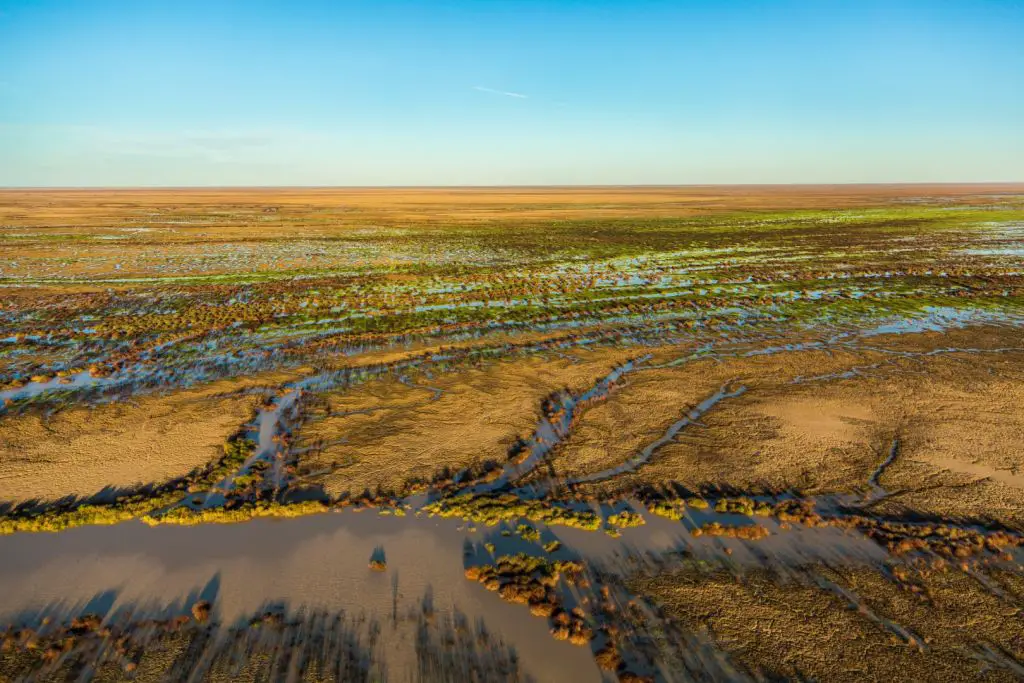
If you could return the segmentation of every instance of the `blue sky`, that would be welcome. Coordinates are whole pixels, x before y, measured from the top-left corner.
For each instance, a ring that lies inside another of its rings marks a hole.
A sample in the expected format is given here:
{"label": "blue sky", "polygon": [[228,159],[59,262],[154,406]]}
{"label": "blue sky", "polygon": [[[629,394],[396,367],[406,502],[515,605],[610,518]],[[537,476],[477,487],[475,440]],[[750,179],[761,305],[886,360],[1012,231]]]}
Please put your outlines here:
{"label": "blue sky", "polygon": [[1024,180],[1024,1],[897,0],[511,1],[492,0],[217,2],[0,0],[0,185],[342,185],[567,184],[953,181]]}

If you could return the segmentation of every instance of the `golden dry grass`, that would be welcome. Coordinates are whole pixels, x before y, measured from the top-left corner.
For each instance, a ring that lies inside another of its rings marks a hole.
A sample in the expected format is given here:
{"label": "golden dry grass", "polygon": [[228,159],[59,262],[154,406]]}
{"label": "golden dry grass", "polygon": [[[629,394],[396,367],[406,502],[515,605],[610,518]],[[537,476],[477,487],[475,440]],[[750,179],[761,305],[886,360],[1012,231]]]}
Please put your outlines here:
{"label": "golden dry grass", "polygon": [[764,485],[777,489],[798,488],[808,492],[848,491],[863,486],[884,455],[879,457],[892,429],[884,407],[865,391],[845,390],[845,384],[831,386],[799,385],[754,389],[708,413],[700,426],[687,430],[676,442],[665,447],[661,463],[664,468],[674,467],[683,480],[696,485],[723,483],[743,488]]}
{"label": "golden dry grass", "polygon": [[856,404],[824,405],[814,387],[789,384],[796,375],[839,371],[860,360],[852,354],[806,351],[717,361],[703,359],[672,368],[638,371],[604,404],[589,411],[555,461],[558,472],[573,475],[591,473],[623,462],[663,435],[670,426],[723,386],[748,388],[741,396],[725,399],[655,453],[651,460],[637,471],[598,485],[605,490],[637,484],[678,481],[694,488],[721,484],[740,488],[810,486],[842,491],[861,484],[875,464],[873,428],[869,428],[865,408]]}
{"label": "golden dry grass", "polygon": [[221,455],[221,444],[251,418],[260,398],[255,395],[220,396],[253,386],[273,385],[296,375],[276,372],[235,381],[216,382],[194,390],[183,390],[164,396],[152,395],[90,408],[78,407],[62,410],[48,418],[37,413],[5,417],[0,424],[0,502],[59,499],[68,496],[83,497],[93,495],[108,487],[119,488],[165,481],[183,475]]}
{"label": "golden dry grass", "polygon": [[412,383],[441,389],[443,393],[434,401],[432,390],[404,385],[397,380],[380,380],[346,392],[327,395],[327,412],[336,416],[310,422],[299,433],[298,448],[339,441],[301,459],[302,471],[333,470],[322,480],[328,492],[335,495],[346,492],[358,495],[366,489],[392,489],[415,477],[428,479],[446,467],[456,470],[491,459],[502,463],[517,437],[527,437],[537,425],[541,401],[552,392],[565,387],[582,392],[610,371],[611,367],[637,354],[635,350],[609,350],[578,353],[583,362],[575,363],[567,359],[534,357],[500,362],[439,374],[430,379],[417,375],[410,378]]}
{"label": "golden dry grass", "polygon": [[932,514],[992,518],[1019,525],[1024,524],[1024,454],[1020,448],[1024,431],[1024,354],[1018,354],[1015,359],[1005,358],[994,368],[975,359],[931,364],[930,378],[909,382],[905,390],[910,403],[903,426],[900,456],[881,481],[890,490],[905,492],[894,498],[890,508],[895,509],[900,505]]}
{"label": "golden dry grass", "polygon": [[[851,609],[848,601],[809,581],[780,583],[764,573],[750,574],[741,581],[725,573],[712,574],[685,572],[636,581],[633,588],[661,602],[670,614],[690,628],[707,632],[716,642],[740,662],[754,670],[778,677],[833,681],[1017,681],[1008,670],[995,668],[983,673],[984,664],[970,656],[968,649],[988,642],[1003,648],[1019,659],[1024,652],[1019,608],[999,600],[973,579],[958,572],[935,574],[925,582],[931,602],[901,588],[873,570],[850,570],[839,573],[823,568],[813,570],[858,596],[870,612]],[[922,651],[883,628],[869,613],[891,621],[921,639],[928,651]]]}
{"label": "golden dry grass", "polygon": [[151,209],[182,212],[215,208],[266,217],[264,209],[272,210],[271,216],[279,217],[320,208],[342,209],[341,223],[358,224],[367,219],[427,222],[442,220],[491,220],[635,216],[674,216],[715,211],[753,209],[836,208],[885,205],[902,199],[922,197],[967,200],[990,194],[1024,193],[1024,185],[1009,183],[986,184],[682,186],[481,187],[353,188],[232,188],[0,190],[0,222],[46,225],[72,220],[77,225],[103,225],[111,214]]}
{"label": "golden dry grass", "polygon": [[[659,484],[674,480],[694,488],[723,485],[745,488],[801,489],[809,493],[846,492],[864,489],[873,471],[885,459],[894,437],[899,439],[899,457],[883,474],[881,484],[896,495],[883,507],[893,511],[904,506],[938,515],[987,516],[1015,524],[1024,523],[1024,489],[1021,480],[1020,434],[1024,434],[1024,353],[963,353],[906,359],[870,350],[856,353],[812,351],[688,363],[680,367],[638,372],[604,404],[590,410],[554,459],[557,473],[576,476],[620,464],[657,438],[689,408],[731,379],[748,387],[746,394],[723,402],[661,449],[641,470],[595,486],[606,491],[640,483]],[[973,337],[968,331],[953,333],[943,343],[993,349],[1014,345],[1019,337],[1016,332],[981,330]],[[935,349],[935,335],[908,335],[904,338],[879,339],[873,346],[908,350]],[[790,380],[879,364],[855,377],[794,384]]]}

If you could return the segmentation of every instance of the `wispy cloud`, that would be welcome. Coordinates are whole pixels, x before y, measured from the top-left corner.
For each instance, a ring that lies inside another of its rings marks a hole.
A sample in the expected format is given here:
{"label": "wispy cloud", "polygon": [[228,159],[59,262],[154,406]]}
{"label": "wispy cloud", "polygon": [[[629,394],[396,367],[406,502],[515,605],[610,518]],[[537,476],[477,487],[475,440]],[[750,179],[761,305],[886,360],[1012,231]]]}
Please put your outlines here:
{"label": "wispy cloud", "polygon": [[474,86],[474,89],[478,91],[495,94],[502,95],[509,97],[521,99],[528,99],[527,95],[514,92],[503,91],[482,86]]}

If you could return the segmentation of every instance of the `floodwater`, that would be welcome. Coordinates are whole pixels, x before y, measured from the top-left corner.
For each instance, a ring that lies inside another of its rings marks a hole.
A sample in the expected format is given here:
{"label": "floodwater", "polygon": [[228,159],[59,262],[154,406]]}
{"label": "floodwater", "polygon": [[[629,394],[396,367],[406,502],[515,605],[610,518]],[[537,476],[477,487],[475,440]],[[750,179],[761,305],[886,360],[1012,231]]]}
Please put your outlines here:
{"label": "floodwater", "polygon": [[[200,594],[213,602],[216,616],[228,625],[259,613],[269,603],[333,613],[365,614],[378,620],[389,679],[404,680],[415,672],[415,622],[409,619],[429,594],[437,612],[458,610],[472,621],[483,620],[489,630],[515,649],[526,672],[539,680],[601,680],[590,650],[551,638],[546,619],[532,616],[526,606],[509,604],[463,576],[467,564],[489,561],[484,543],[494,543],[496,555],[518,552],[542,553],[538,545],[506,533],[514,526],[476,527],[470,523],[418,516],[396,517],[352,510],[290,519],[260,519],[241,524],[149,527],[139,522],[79,528],[59,533],[16,534],[0,538],[0,621],[31,623],[44,615],[75,616],[102,606],[108,617],[128,608],[137,616],[188,610],[188,597]],[[885,559],[885,551],[861,535],[832,528],[782,528],[772,519],[758,519],[773,535],[758,541],[691,535],[688,529],[711,520],[749,525],[750,517],[692,510],[684,522],[648,515],[645,526],[623,530],[621,538],[575,529],[539,525],[544,543],[557,537],[564,545],[551,557],[584,560],[590,565],[624,575],[636,570],[639,563],[660,561],[668,552],[683,551],[696,558],[739,566],[766,566],[781,571],[809,562],[878,564]],[[379,547],[387,561],[386,572],[371,571],[367,562]]]}
{"label": "floodwater", "polygon": [[[384,517],[370,512],[346,513],[277,520],[263,519],[241,524],[150,528],[137,521],[111,527],[84,527],[57,534],[19,534],[0,538],[0,623],[50,613],[77,615],[96,597],[112,593],[111,610],[129,606],[138,617],[143,604],[160,614],[171,603],[202,591],[212,599],[216,615],[227,624],[261,612],[267,603],[372,616],[379,621],[389,680],[409,680],[415,670],[415,622],[402,618],[417,609],[429,594],[438,613],[457,608],[472,621],[483,619],[489,629],[515,648],[527,672],[539,680],[601,680],[589,649],[553,640],[547,632],[547,620],[532,616],[525,607],[509,604],[464,577],[463,534],[457,531],[458,523],[446,520]],[[370,570],[367,564],[376,547],[383,547],[388,567],[384,573]]]}

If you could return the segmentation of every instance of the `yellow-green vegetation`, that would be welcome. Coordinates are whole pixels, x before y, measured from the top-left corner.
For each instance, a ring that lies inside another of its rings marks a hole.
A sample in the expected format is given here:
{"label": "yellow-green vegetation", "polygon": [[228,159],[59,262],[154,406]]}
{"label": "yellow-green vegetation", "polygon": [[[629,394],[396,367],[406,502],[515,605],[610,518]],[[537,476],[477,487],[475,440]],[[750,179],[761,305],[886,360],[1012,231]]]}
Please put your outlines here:
{"label": "yellow-green vegetation", "polygon": [[35,513],[12,513],[0,518],[0,534],[9,534],[17,532],[55,532],[86,525],[106,525],[115,524],[135,518],[176,502],[185,495],[184,488],[182,487],[150,496],[146,495],[134,495],[117,498],[109,503],[87,504],[73,506],[66,509],[56,508],[45,509]]}
{"label": "yellow-green vegetation", "polygon": [[769,530],[763,526],[755,524],[749,525],[736,525],[722,524],[718,522],[711,522],[705,524],[698,528],[693,530],[692,534],[698,537],[702,535],[736,538],[744,540],[760,540],[770,535]]}
{"label": "yellow-green vegetation", "polygon": [[[210,487],[240,467],[253,451],[255,445],[250,439],[232,438],[223,445],[224,456],[204,468],[198,469],[184,478],[153,489],[116,497],[108,502],[59,504],[38,509],[14,510],[0,517],[0,534],[45,531],[55,532],[86,525],[111,525],[144,516],[144,521],[152,519],[150,513],[174,504],[187,496],[188,492]],[[236,485],[242,487],[260,480],[266,463],[251,474],[238,477],[235,481]]]}
{"label": "yellow-green vegetation", "polygon": [[696,497],[691,497],[683,501],[683,499],[658,497],[646,500],[645,506],[651,513],[677,522],[686,516],[686,506],[698,510],[706,510],[711,506],[705,499]]}
{"label": "yellow-green vegetation", "polygon": [[755,505],[753,500],[745,497],[737,498],[720,498],[715,503],[715,511],[719,513],[725,513],[740,514],[750,516],[754,514]]}
{"label": "yellow-green vegetation", "polygon": [[685,515],[685,505],[681,500],[663,499],[659,499],[650,501],[646,504],[647,509],[653,514],[675,521],[681,520]]}
{"label": "yellow-green vegetation", "polygon": [[463,494],[447,498],[443,498],[428,504],[423,508],[429,513],[446,518],[457,518],[493,526],[503,522],[508,522],[523,519],[543,523],[550,526],[559,525],[594,531],[601,527],[601,518],[591,510],[577,510],[547,501],[539,500],[524,500],[512,494]]}
{"label": "yellow-green vegetation", "polygon": [[244,474],[237,475],[231,479],[231,485],[234,493],[248,489],[258,489],[263,483],[267,473],[271,468],[271,462],[260,460],[251,463]]}
{"label": "yellow-green vegetation", "polygon": [[623,528],[639,527],[646,523],[643,516],[631,510],[626,510],[610,515],[607,519],[607,524],[614,527]]}
{"label": "yellow-green vegetation", "polygon": [[326,503],[319,501],[305,501],[293,503],[284,503],[260,500],[258,501],[248,501],[232,507],[214,507],[203,509],[196,509],[186,506],[175,507],[158,516],[146,515],[140,519],[145,523],[152,526],[164,524],[183,525],[195,525],[207,523],[235,523],[248,521],[252,519],[266,517],[287,518],[327,512],[330,508]]}
{"label": "yellow-green vegetation", "polygon": [[550,560],[543,557],[530,555],[525,553],[498,556],[493,564],[469,568],[466,572],[467,577],[476,580],[485,581],[484,577],[491,575],[499,577],[509,577],[528,576],[535,577],[542,583],[549,586],[555,585],[561,575],[565,574],[570,581],[575,581],[583,570],[583,566],[579,562],[570,560]]}
{"label": "yellow-green vegetation", "polygon": [[[681,520],[685,515],[686,506],[698,510],[708,510],[712,505],[703,498],[691,497],[685,500],[673,498],[655,498],[647,501],[646,506],[648,510],[654,514],[676,521]],[[747,516],[771,516],[774,512],[774,507],[766,502],[753,500],[747,497],[723,497],[714,501],[714,512],[721,513],[739,514]]]}
{"label": "yellow-green vegetation", "polygon": [[[252,454],[257,444],[248,438],[236,437],[225,442],[223,446],[223,456],[199,478],[193,485],[195,487],[214,484],[238,470]],[[236,478],[236,484],[243,486]]]}

